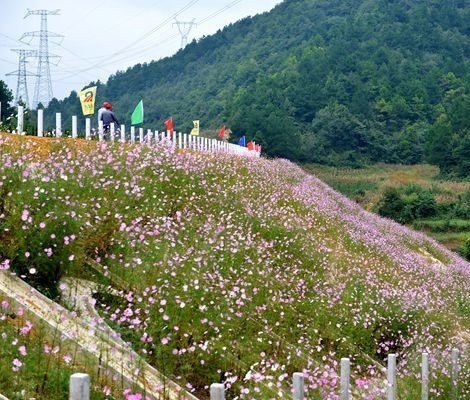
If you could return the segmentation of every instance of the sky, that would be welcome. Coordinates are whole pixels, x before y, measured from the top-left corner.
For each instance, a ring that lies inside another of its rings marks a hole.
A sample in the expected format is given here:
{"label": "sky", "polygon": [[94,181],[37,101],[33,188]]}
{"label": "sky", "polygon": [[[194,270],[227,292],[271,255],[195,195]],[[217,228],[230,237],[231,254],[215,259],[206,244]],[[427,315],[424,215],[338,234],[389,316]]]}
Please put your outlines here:
{"label": "sky", "polygon": [[[11,49],[39,50],[39,32],[41,28],[41,16],[37,12],[27,15],[28,10],[34,11],[47,10],[47,30],[50,36],[48,46],[53,97],[60,99],[67,97],[72,90],[79,91],[93,81],[106,82],[110,75],[139,63],[149,62],[175,54],[183,45],[183,36],[187,35],[187,42],[214,34],[225,26],[246,17],[269,11],[283,0],[0,0],[0,80],[4,81],[15,97],[18,84],[18,75],[6,75],[11,72],[17,74],[19,67],[19,53]],[[37,67],[37,57],[29,57],[26,66],[28,99],[32,104],[35,90]]]}

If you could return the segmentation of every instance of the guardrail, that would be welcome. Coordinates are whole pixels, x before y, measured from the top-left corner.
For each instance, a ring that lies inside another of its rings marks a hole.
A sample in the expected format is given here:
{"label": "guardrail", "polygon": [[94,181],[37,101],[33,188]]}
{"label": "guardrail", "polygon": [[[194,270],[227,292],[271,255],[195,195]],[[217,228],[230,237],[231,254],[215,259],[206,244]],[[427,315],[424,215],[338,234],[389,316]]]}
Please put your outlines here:
{"label": "guardrail", "polygon": [[[85,118],[85,127],[84,138],[88,140],[95,138],[100,141],[104,140],[147,144],[151,144],[155,142],[167,141],[177,148],[184,149],[190,149],[211,152],[218,152],[223,151],[241,155],[259,157],[261,153],[256,148],[252,149],[225,141],[173,131],[161,131],[131,126],[129,132],[126,131],[126,127],[124,124],[117,127],[113,124],[110,125],[110,131],[105,134],[101,120],[97,131],[91,128],[91,118]],[[56,113],[56,126],[54,130],[46,135],[56,137],[63,137],[62,122],[62,118],[61,113]],[[13,133],[23,134],[24,120],[24,106],[18,106],[17,121],[17,130]],[[42,109],[37,109],[37,136],[42,138],[45,134],[43,124],[44,117]],[[78,138],[78,116],[72,116],[72,125],[71,138]]]}

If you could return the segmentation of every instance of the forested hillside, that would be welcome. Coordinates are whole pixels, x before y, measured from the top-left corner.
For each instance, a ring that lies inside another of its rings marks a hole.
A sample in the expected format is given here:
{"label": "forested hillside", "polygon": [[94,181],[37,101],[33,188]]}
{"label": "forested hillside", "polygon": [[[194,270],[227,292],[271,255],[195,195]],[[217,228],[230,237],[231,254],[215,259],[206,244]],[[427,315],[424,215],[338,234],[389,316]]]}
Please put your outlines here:
{"label": "forested hillside", "polygon": [[[124,72],[117,72],[104,84],[99,83],[98,100],[111,99],[115,104],[115,110],[127,124],[134,106],[142,98],[146,106],[146,125],[164,129],[163,121],[171,115],[177,130],[188,132],[194,119],[200,119],[201,128],[215,131],[222,124],[229,126],[234,133],[232,140],[244,134],[262,145],[266,154],[304,162],[317,162],[338,165],[358,165],[369,162],[416,163],[427,161],[439,166],[443,172],[453,171],[465,176],[470,170],[467,150],[470,146],[470,63],[470,0],[286,0],[270,12],[241,20],[212,35],[193,42],[173,56],[147,64],[138,64]],[[51,119],[56,111],[62,111],[65,121],[73,113],[81,113],[74,91],[67,99],[51,102],[47,113]]]}

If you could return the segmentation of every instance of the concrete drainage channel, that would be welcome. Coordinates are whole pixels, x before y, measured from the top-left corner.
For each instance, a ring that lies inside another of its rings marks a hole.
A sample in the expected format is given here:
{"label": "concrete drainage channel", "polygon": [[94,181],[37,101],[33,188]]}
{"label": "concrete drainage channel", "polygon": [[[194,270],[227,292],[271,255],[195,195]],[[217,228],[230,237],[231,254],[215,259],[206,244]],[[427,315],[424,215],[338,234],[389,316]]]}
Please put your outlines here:
{"label": "concrete drainage channel", "polygon": [[[156,399],[181,400],[199,400],[177,384],[164,376],[148,364],[125,343],[105,322],[98,323],[99,319],[93,305],[94,303],[92,296],[93,288],[88,281],[75,280],[66,282],[70,290],[63,293],[66,300],[75,304],[76,315],[46,297],[7,270],[1,270],[0,275],[0,291],[17,302],[30,312],[49,324],[53,329],[57,329],[61,334],[77,343],[84,350],[103,362],[102,355],[106,354],[108,358],[104,362],[107,368],[122,376],[125,380],[140,387],[147,395]],[[5,396],[0,395],[0,400],[8,400]],[[138,377],[134,371],[139,371]]]}

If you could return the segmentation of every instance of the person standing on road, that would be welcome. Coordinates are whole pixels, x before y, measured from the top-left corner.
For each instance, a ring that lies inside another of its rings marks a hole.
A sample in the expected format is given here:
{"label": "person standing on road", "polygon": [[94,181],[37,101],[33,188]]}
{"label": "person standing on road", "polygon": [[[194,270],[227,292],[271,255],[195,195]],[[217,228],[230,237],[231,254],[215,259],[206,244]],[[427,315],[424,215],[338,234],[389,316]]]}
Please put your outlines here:
{"label": "person standing on road", "polygon": [[99,126],[99,121],[101,121],[101,115],[104,110],[106,110],[106,105],[110,104],[109,102],[105,101],[104,103],[103,101],[102,107],[98,110],[97,115],[98,124]]}
{"label": "person standing on road", "polygon": [[112,104],[108,102],[104,102],[103,105],[103,109],[99,109],[99,118],[103,123],[103,129],[105,133],[108,133],[110,129],[110,125],[111,123],[115,123],[115,125],[119,126],[119,122],[116,117],[112,109],[114,109],[113,108]]}

